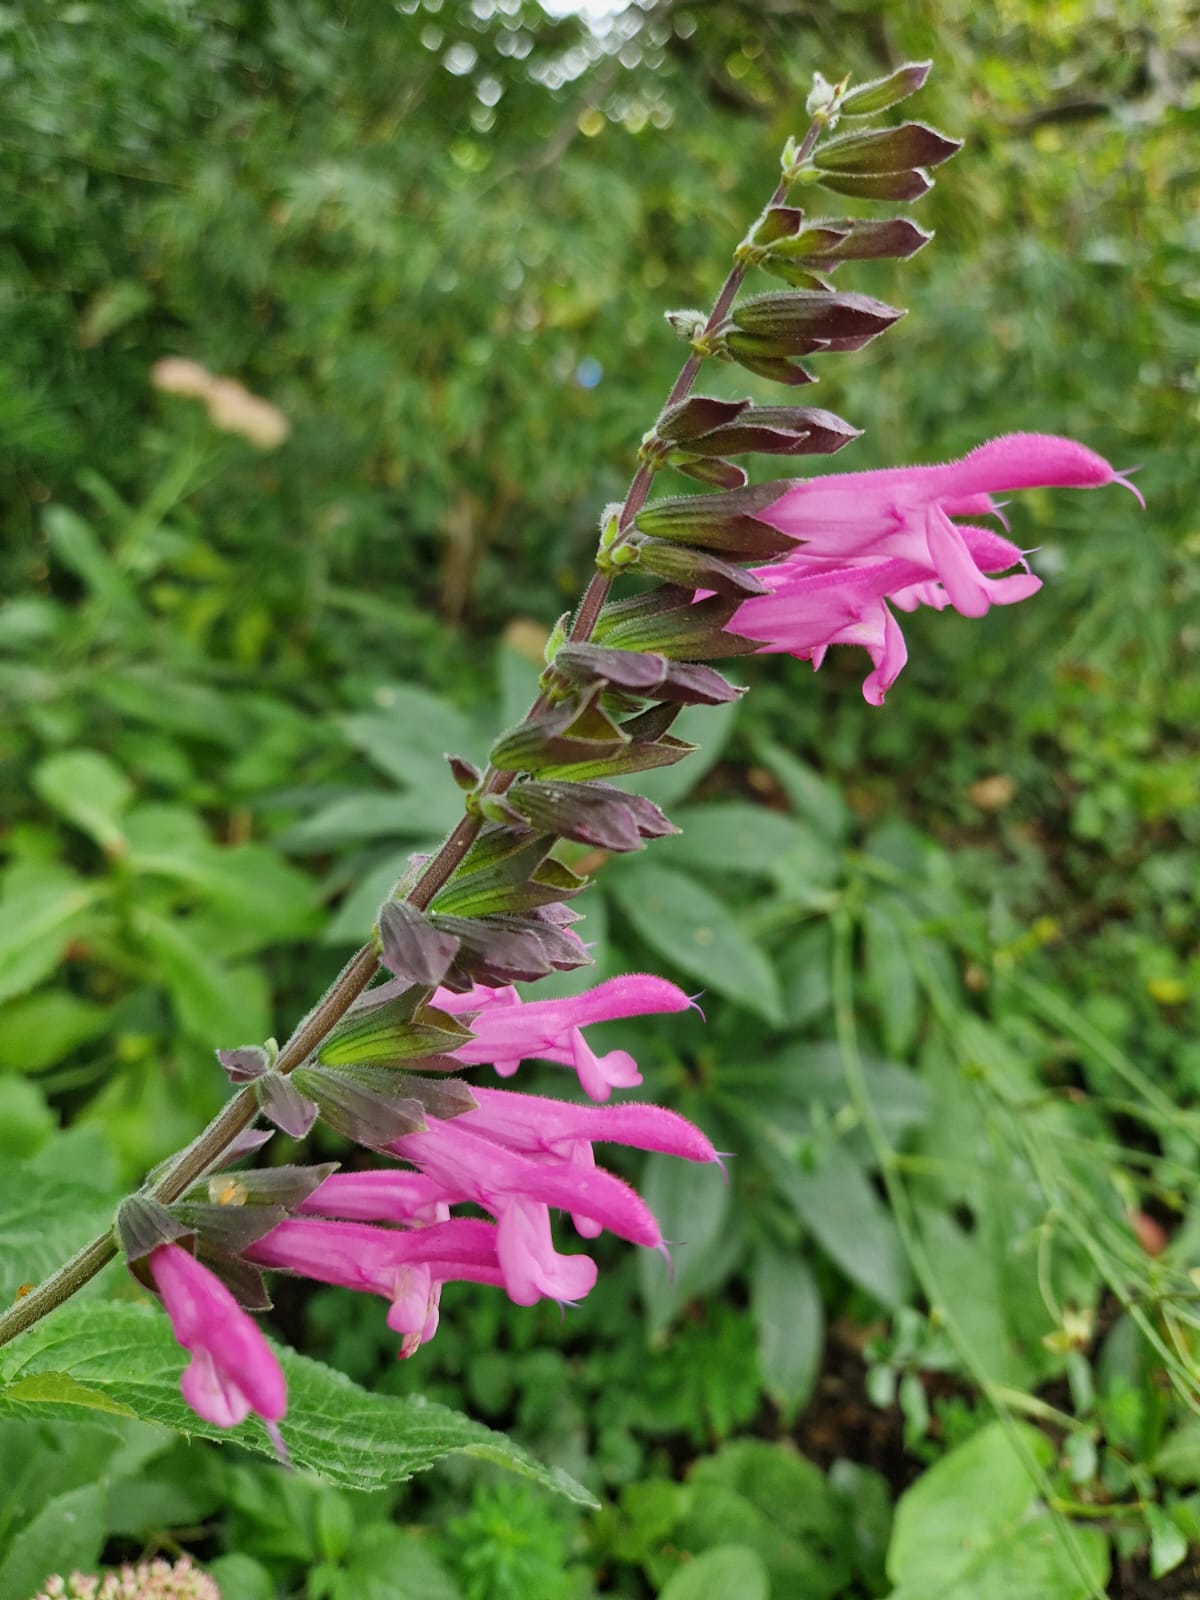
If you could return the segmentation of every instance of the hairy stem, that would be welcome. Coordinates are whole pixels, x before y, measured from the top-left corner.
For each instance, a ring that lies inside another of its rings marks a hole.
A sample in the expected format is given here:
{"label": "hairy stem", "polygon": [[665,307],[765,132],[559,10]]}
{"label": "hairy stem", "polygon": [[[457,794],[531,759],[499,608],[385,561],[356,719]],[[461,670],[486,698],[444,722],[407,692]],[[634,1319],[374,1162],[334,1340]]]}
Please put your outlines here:
{"label": "hairy stem", "polygon": [[[175,1158],[150,1192],[164,1204],[176,1200],[198,1179],[219,1166],[234,1139],[253,1124],[258,1108],[252,1089],[244,1088],[224,1106],[198,1138]],[[319,1004],[300,1022],[278,1055],[275,1069],[287,1074],[311,1056],[369,985],[380,968],[377,949],[372,941],[356,953]],[[56,1272],[0,1316],[0,1347],[12,1340],[72,1296],[103,1269],[119,1252],[112,1228],[88,1244]],[[484,825],[481,815],[469,813],[458,821],[406,897],[411,904],[424,911],[461,863]],[[596,570],[583,594],[569,633],[570,642],[589,641],[612,585],[612,578]],[[657,466],[642,462],[634,474],[619,513],[617,545],[626,540],[648,496]],[[746,268],[736,261],[715,301],[702,332],[709,334],[725,319],[745,278]],[[704,359],[694,352],[686,359],[664,404],[664,410],[690,395]],[[479,786],[482,795],[501,794],[509,787],[515,775],[488,767]],[[820,114],[812,119],[796,158],[797,166],[810,154],[829,119]],[[767,204],[767,210],[785,200],[788,185],[782,180]],[[529,721],[543,709],[546,697],[539,695],[524,720]]]}

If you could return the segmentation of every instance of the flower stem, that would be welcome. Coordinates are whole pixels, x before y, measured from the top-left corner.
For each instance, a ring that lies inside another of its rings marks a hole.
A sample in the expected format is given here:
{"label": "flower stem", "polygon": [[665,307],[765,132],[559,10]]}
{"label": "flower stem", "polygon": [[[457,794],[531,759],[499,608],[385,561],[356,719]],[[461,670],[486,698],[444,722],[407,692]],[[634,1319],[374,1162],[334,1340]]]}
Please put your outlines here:
{"label": "flower stem", "polygon": [[[252,1089],[244,1088],[224,1106],[195,1141],[176,1156],[150,1193],[165,1205],[177,1200],[196,1180],[220,1165],[234,1139],[253,1124],[258,1108]],[[308,1059],[374,979],[380,967],[376,946],[370,941],[355,954],[318,1005],[297,1026],[277,1057],[275,1069],[287,1074]],[[15,1338],[76,1293],[119,1253],[112,1228],[83,1248],[48,1279],[0,1315],[0,1347]],[[462,861],[484,825],[481,815],[470,813],[460,818],[406,897],[417,909],[425,910]],[[583,594],[569,633],[570,642],[589,641],[611,588],[612,578],[596,570]],[[617,545],[627,538],[647,498],[657,467],[643,462],[633,476],[619,514]],[[746,267],[735,260],[702,330],[709,334],[726,318],[745,277]],[[703,361],[693,350],[682,367],[662,409],[678,404],[691,393]],[[482,794],[502,794],[513,781],[513,775],[489,766],[479,786]],[[829,118],[820,114],[812,119],[795,159],[798,166],[810,154]],[[782,180],[767,203],[767,210],[786,199],[787,183]],[[539,695],[524,720],[529,721],[544,707],[544,696]]]}

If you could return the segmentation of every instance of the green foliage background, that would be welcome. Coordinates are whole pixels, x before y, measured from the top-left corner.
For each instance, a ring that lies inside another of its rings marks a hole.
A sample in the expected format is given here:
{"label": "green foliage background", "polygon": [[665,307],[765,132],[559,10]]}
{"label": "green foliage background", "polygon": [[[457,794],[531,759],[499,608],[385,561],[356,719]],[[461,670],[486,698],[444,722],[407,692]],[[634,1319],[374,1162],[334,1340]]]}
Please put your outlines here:
{"label": "green foliage background", "polygon": [[[4,506],[0,624],[0,1151],[16,1177],[1,1252],[9,1295],[92,1229],[111,1198],[193,1134],[223,1096],[212,1048],[285,1033],[361,937],[402,863],[455,819],[443,750],[474,756],[528,703],[542,632],[580,590],[601,505],[617,497],[681,359],[660,312],[710,300],[802,114],[812,70],[873,76],[906,57],[936,62],[913,113],[967,142],[915,214],[938,238],[912,263],[864,268],[852,283],[911,312],[867,353],[823,365],[818,400],[867,430],[837,468],[944,459],[1002,431],[1064,431],[1139,474],[1149,511],[1118,495],[1025,494],[1010,515],[1048,582],[1034,603],[974,621],[926,613],[905,622],[911,662],[882,712],[862,704],[858,653],[838,651],[818,677],[792,661],[744,663],[745,707],[695,718],[705,755],[646,784],[686,831],[645,858],[600,863],[586,906],[602,973],[645,965],[709,987],[708,1018],[636,1029],[650,1094],[689,1112],[735,1157],[729,1188],[651,1160],[639,1179],[679,1245],[675,1280],[614,1250],[593,1299],[564,1323],[461,1291],[434,1346],[397,1370],[376,1306],[282,1291],[278,1330],[375,1391],[426,1394],[493,1422],[604,1499],[596,1517],[453,1462],[417,1489],[326,1488],[117,1419],[0,1421],[0,1460],[26,1466],[0,1520],[0,1591],[32,1594],[70,1494],[84,1564],[182,1540],[216,1562],[228,1597],[271,1595],[810,1595],[986,1598],[1019,1569],[1028,1595],[1147,1594],[1200,1531],[1191,1318],[1197,1250],[1197,621],[1200,551],[1191,495],[1200,349],[1194,7],[1181,2],[655,5],[602,37],[520,0],[371,5],[314,0],[126,0],[120,7],[28,0],[0,11],[0,132],[10,180],[0,225],[0,493]],[[213,429],[199,405],[156,393],[149,368],[175,354],[239,379],[287,414],[292,436],[271,454]],[[37,1183],[78,1185],[40,1231],[21,1208]],[[971,1518],[981,1565],[964,1571],[952,1534]],[[721,368],[710,388],[767,394]]]}

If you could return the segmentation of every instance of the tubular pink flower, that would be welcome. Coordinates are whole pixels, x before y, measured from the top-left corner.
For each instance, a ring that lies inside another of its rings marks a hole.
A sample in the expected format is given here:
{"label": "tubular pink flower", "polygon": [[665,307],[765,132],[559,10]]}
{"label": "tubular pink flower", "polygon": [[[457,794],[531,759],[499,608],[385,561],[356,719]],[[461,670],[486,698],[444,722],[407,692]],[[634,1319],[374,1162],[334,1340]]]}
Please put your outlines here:
{"label": "tubular pink flower", "polygon": [[280,1365],[258,1327],[219,1279],[181,1246],[166,1243],[153,1250],[147,1258],[148,1268],[171,1321],[176,1339],[193,1357],[181,1380],[184,1397],[196,1414],[219,1427],[235,1427],[253,1411],[262,1418],[280,1453],[285,1455],[277,1426],[287,1411],[286,1382]]}
{"label": "tubular pink flower", "polygon": [[[595,1101],[607,1101],[613,1088],[639,1085],[642,1079],[636,1063],[627,1052],[618,1049],[598,1057],[586,1042],[581,1029],[595,1023],[642,1014],[676,1012],[689,1008],[694,1003],[675,985],[651,975],[637,974],[611,979],[582,994],[561,1000],[522,1002],[513,990],[490,991],[494,996],[469,1022],[475,1037],[455,1052],[456,1059],[468,1064],[491,1063],[502,1078],[513,1075],[524,1059],[535,1058],[575,1067],[584,1091]],[[465,1013],[464,996],[450,997],[439,990],[433,1003]]]}
{"label": "tubular pink flower", "polygon": [[[246,1257],[258,1265],[299,1274],[338,1286],[378,1294],[389,1302],[388,1325],[402,1336],[400,1357],[410,1356],[437,1331],[441,1288],[447,1281],[471,1281],[500,1287],[505,1281],[498,1254],[498,1231],[493,1224],[472,1219],[443,1221],[409,1231],[371,1226],[362,1223],[292,1218],[282,1223],[247,1250]],[[409,1174],[381,1174],[406,1180]]]}
{"label": "tubular pink flower", "polygon": [[[730,630],[763,641],[763,651],[784,651],[819,664],[831,644],[856,644],[866,648],[876,668],[864,682],[864,697],[878,705],[907,660],[904,640],[887,602],[904,610],[951,605],[965,616],[980,617],[994,604],[1013,604],[1032,596],[1041,586],[1015,545],[988,529],[956,522],[955,517],[1000,514],[993,494],[1032,487],[1099,487],[1118,482],[1142,499],[1136,488],[1099,456],[1067,438],[1018,433],[989,441],[954,463],[834,475],[795,482],[761,514],[763,520],[800,542],[780,563],[755,571],[773,592],[746,601],[730,619]],[[1017,565],[1025,570],[1000,577]]]}
{"label": "tubular pink flower", "polygon": [[587,1218],[630,1242],[658,1249],[663,1241],[656,1219],[635,1190],[611,1173],[569,1161],[544,1162],[504,1147],[465,1126],[473,1112],[447,1122],[431,1121],[424,1132],[405,1135],[388,1148],[442,1184],[447,1196],[473,1201],[500,1218],[514,1198],[534,1200]]}

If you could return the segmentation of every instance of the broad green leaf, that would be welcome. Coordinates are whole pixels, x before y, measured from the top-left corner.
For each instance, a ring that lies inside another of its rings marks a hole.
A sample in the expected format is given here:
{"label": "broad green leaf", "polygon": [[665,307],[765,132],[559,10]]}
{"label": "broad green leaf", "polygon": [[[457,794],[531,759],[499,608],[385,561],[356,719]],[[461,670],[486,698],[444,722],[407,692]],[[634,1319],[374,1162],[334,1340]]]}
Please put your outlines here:
{"label": "broad green leaf", "polygon": [[776,777],[782,785],[798,817],[810,825],[830,843],[839,843],[848,832],[851,818],[845,801],[835,784],[779,745],[764,740],[756,742],[755,751],[759,759]]}
{"label": "broad green leaf", "polygon": [[90,885],[63,874],[43,886],[9,894],[0,905],[0,1002],[33,987],[55,969],[80,917],[93,904],[98,891]]}
{"label": "broad green leaf", "polygon": [[73,1570],[96,1570],[105,1540],[105,1488],[98,1484],[87,1484],[71,1490],[48,1502],[33,1519],[20,1528],[0,1565],[0,1594],[26,1600],[39,1590],[44,1579],[53,1574],[69,1575]]}
{"label": "broad green leaf", "polygon": [[424,788],[410,792],[394,791],[387,792],[367,791],[346,795],[331,801],[289,829],[281,838],[285,848],[296,851],[316,851],[366,839],[409,838],[424,840],[441,836],[452,826],[461,807],[456,805],[455,795],[439,785],[432,790]]}
{"label": "broad green leaf", "polygon": [[730,1273],[740,1250],[741,1234],[731,1215],[731,1191],[723,1175],[709,1167],[655,1153],[647,1159],[639,1188],[657,1218],[671,1252],[670,1270],[657,1252],[643,1251],[638,1254],[639,1286],[652,1335],[662,1331],[689,1300],[713,1291]]}
{"label": "broad green leaf", "polygon": [[110,1024],[111,1014],[109,1008],[80,998],[67,989],[54,988],[13,1000],[0,1013],[0,1069],[32,1072],[53,1065],[79,1046],[103,1034]]}
{"label": "broad green leaf", "polygon": [[764,1388],[788,1418],[794,1415],[813,1392],[824,1348],[824,1318],[821,1297],[808,1264],[799,1254],[765,1243],[756,1250],[751,1271],[751,1305],[758,1332],[759,1364]]}
{"label": "broad green leaf", "polygon": [[824,1150],[822,1164],[813,1169],[804,1168],[791,1152],[778,1148],[768,1135],[761,1146],[773,1182],[818,1243],[845,1274],[890,1309],[905,1304],[911,1292],[911,1271],[897,1227],[864,1172],[844,1147]]}
{"label": "broad green leaf", "polygon": [[1045,1303],[1030,1263],[1031,1248],[1020,1241],[1033,1238],[1038,1217],[1028,1199],[1014,1194],[1012,1182],[996,1181],[987,1185],[983,1210],[971,1232],[963,1230],[948,1211],[931,1207],[922,1210],[921,1227],[935,1277],[938,1296],[970,1345],[973,1355],[992,1381],[1019,1387],[1032,1387],[1062,1366],[1062,1358],[1047,1349],[1043,1339],[1054,1330],[1055,1322]]}
{"label": "broad green leaf", "polygon": [[[582,1505],[595,1505],[590,1494],[560,1469],[542,1466],[508,1438],[449,1409],[417,1397],[406,1399],[370,1393],[323,1364],[282,1349],[279,1353],[289,1384],[289,1414],[281,1429],[296,1467],[311,1469],[333,1484],[369,1490],[401,1482],[450,1454],[460,1454],[509,1468]],[[270,1457],[274,1447],[255,1418],[230,1431],[219,1429],[197,1417],[185,1404],[178,1384],[187,1357],[175,1342],[167,1317],[148,1305],[107,1302],[69,1305],[19,1338],[0,1355],[0,1382],[10,1384],[48,1370],[61,1373],[129,1408],[141,1419],[219,1441],[230,1440]],[[29,1416],[30,1406],[0,1387],[0,1413]],[[39,1414],[64,1418],[80,1412],[67,1400],[39,1407]]]}
{"label": "broad green leaf", "polygon": [[43,760],[34,771],[32,781],[41,798],[67,820],[77,826],[110,855],[123,852],[124,841],[120,822],[134,794],[133,786],[120,768],[101,752],[85,749],[62,751]]}
{"label": "broad green leaf", "polygon": [[719,1596],[735,1600],[771,1600],[770,1575],[763,1560],[751,1546],[737,1544],[726,1544],[709,1549],[678,1570],[660,1592],[660,1600],[716,1600]]}
{"label": "broad green leaf", "polygon": [[43,1176],[22,1162],[9,1161],[0,1166],[0,1305],[9,1305],[23,1284],[41,1280],[112,1223],[114,1202],[96,1190],[66,1177]]}
{"label": "broad green leaf", "polygon": [[375,767],[406,786],[418,790],[431,788],[445,795],[448,807],[454,803],[453,787],[445,760],[446,753],[471,756],[480,740],[470,719],[438,695],[417,687],[397,684],[380,687],[373,696],[380,709],[343,717],[340,724],[347,738]]}
{"label": "broad green leaf", "polygon": [[211,956],[193,936],[185,920],[164,918],[144,908],[135,913],[136,928],[157,962],[181,1027],[196,1039],[213,1045],[242,1043],[265,1037],[270,1028],[261,986],[237,981],[245,975]]}
{"label": "broad green leaf", "polygon": [[208,1566],[208,1571],[218,1585],[222,1600],[278,1600],[278,1586],[269,1569],[250,1556],[239,1551],[219,1557]]}
{"label": "broad green leaf", "polygon": [[9,1160],[31,1157],[44,1147],[58,1127],[58,1115],[48,1103],[45,1093],[39,1084],[26,1078],[10,1077],[0,1081],[0,1159]]}
{"label": "broad green leaf", "polygon": [[732,1543],[753,1547],[769,1571],[773,1594],[781,1600],[802,1596],[807,1600],[831,1600],[842,1592],[849,1576],[838,1509],[822,1472],[792,1448],[749,1439],[732,1442],[695,1464],[689,1476],[688,1510],[672,1541],[683,1549],[699,1550]]}
{"label": "broad green leaf", "polygon": [[603,880],[641,937],[672,965],[772,1022],[780,1022],[782,1010],[777,977],[769,959],[740,926],[729,907],[708,890],[678,871],[637,858],[619,862],[608,869]]}
{"label": "broad green leaf", "polygon": [[159,663],[119,668],[97,675],[93,692],[125,717],[146,723],[159,730],[168,730],[209,743],[238,749],[249,736],[249,723],[234,697],[202,683],[176,676]]}
{"label": "broad green leaf", "polygon": [[118,568],[89,523],[67,506],[53,502],[43,513],[45,530],[55,556],[84,582],[96,600],[133,623],[141,618],[140,606],[126,577]]}
{"label": "broad green leaf", "polygon": [[1167,1436],[1155,1455],[1151,1464],[1155,1475],[1170,1484],[1183,1487],[1200,1484],[1200,1418],[1189,1414]]}
{"label": "broad green leaf", "polygon": [[800,830],[793,819],[761,806],[735,801],[683,808],[672,814],[671,821],[681,830],[679,836],[670,836],[655,845],[657,857],[668,864],[704,871],[769,876],[777,857],[794,848]]}
{"label": "broad green leaf", "polygon": [[1051,1440],[1029,1425],[1013,1423],[1010,1430],[993,1422],[928,1470],[899,1500],[887,1565],[889,1575],[897,1586],[890,1600],[1069,1600],[1079,1600],[1107,1582],[1109,1563],[1107,1538],[1094,1530],[1077,1528],[1035,1506],[1035,1487],[1014,1440],[1044,1469],[1054,1457]]}

